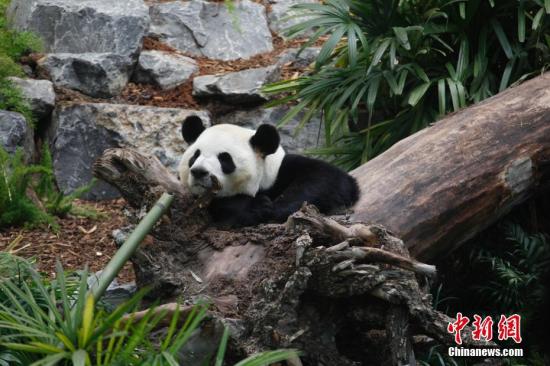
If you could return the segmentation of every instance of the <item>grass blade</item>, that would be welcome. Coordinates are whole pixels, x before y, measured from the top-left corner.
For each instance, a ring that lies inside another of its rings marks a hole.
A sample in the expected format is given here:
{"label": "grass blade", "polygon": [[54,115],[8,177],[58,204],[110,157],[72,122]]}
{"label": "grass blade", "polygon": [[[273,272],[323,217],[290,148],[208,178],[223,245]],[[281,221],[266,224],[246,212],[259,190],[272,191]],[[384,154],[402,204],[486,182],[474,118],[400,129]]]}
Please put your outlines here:
{"label": "grass blade", "polygon": [[500,44],[508,59],[512,59],[513,57],[513,52],[511,46],[505,33],[500,22],[495,19],[491,19],[491,25],[492,25],[498,40]]}
{"label": "grass blade", "polygon": [[518,8],[518,39],[521,44],[525,41],[525,20],[526,16],[525,15],[524,2],[525,1],[521,0],[520,1]]}
{"label": "grass blade", "polygon": [[223,334],[221,338],[220,345],[217,353],[216,358],[215,366],[223,366],[223,363],[227,346],[227,344],[229,337],[229,329],[225,326]]}
{"label": "grass blade", "polygon": [[413,107],[417,105],[419,101],[420,101],[427,91],[431,84],[432,83],[425,83],[418,86],[414,89],[410,93],[408,101],[409,105],[413,106]]}

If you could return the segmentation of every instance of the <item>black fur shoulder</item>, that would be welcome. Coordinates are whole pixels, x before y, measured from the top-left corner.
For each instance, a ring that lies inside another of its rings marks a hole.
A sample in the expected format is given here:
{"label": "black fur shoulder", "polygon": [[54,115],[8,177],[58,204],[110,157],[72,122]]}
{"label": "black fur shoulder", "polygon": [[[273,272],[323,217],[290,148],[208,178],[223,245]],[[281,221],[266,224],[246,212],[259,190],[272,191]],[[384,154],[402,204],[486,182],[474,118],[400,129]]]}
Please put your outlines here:
{"label": "black fur shoulder", "polygon": [[215,222],[233,227],[254,225],[267,222],[284,222],[293,213],[300,209],[303,203],[307,202],[316,205],[322,213],[329,214],[339,209],[350,207],[359,199],[359,190],[356,180],[348,174],[340,169],[323,161],[298,155],[289,154],[284,157],[275,182],[271,188],[260,192],[254,197],[242,195],[214,199],[209,208]]}
{"label": "black fur shoulder", "polygon": [[273,200],[273,220],[284,221],[291,214],[299,209],[304,201],[316,205],[322,213],[329,214],[338,209],[352,206],[359,199],[359,190],[356,180],[344,171],[324,161],[294,154],[286,154],[283,160],[275,184],[268,190],[261,192]]}

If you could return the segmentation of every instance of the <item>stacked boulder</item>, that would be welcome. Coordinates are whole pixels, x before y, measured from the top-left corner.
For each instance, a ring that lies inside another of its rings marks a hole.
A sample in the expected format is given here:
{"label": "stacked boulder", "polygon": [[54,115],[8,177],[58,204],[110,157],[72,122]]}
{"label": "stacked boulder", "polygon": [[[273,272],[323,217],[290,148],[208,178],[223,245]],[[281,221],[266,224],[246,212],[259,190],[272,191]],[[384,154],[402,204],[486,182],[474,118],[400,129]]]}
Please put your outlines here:
{"label": "stacked boulder", "polygon": [[[274,36],[280,35],[281,23],[292,24],[282,16],[297,2],[313,2],[318,0],[273,0],[263,4],[249,0],[235,0],[230,8],[219,2],[198,0],[182,1],[150,1],[146,4],[143,0],[12,0],[8,10],[9,25],[15,30],[33,32],[43,40],[45,55],[37,61],[38,74],[50,80],[12,79],[29,100],[34,114],[40,120],[42,137],[49,142],[53,157],[54,170],[58,185],[67,194],[90,182],[92,162],[108,147],[130,147],[156,156],[168,167],[175,168],[184,148],[180,132],[182,120],[190,114],[199,115],[209,123],[231,123],[253,128],[262,123],[277,124],[288,109],[284,107],[265,109],[261,106],[269,99],[262,92],[262,87],[281,78],[281,68],[292,64],[293,68],[306,68],[320,51],[316,48],[309,48],[299,54],[297,49],[274,50]],[[171,90],[185,84],[192,85],[193,96],[206,110],[120,104],[121,94],[129,82],[149,85],[160,90]],[[34,155],[33,132],[20,115],[0,111],[0,142],[11,152],[18,146],[23,146],[29,159]],[[288,151],[299,151],[318,145],[320,120],[313,120],[298,136],[294,132],[302,116],[297,116],[281,130],[283,144]],[[267,53],[273,60],[271,65],[253,67],[240,71],[209,75],[200,71],[202,60],[217,60],[222,63],[248,59]],[[90,199],[116,198],[118,192],[105,184],[97,184],[86,196]],[[86,97],[57,103],[53,87],[78,91]],[[162,42],[162,49],[142,49],[145,37]],[[207,110],[214,103],[225,105],[225,113],[211,116]]]}

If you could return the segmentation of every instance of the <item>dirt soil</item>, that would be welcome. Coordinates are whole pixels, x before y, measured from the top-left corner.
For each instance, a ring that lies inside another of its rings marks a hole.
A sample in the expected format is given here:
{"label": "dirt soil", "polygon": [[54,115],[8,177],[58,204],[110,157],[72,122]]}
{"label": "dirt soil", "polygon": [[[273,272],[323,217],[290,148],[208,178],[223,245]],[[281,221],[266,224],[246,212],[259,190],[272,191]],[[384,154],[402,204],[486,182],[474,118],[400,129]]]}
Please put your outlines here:
{"label": "dirt soil", "polygon": [[[57,233],[43,227],[31,229],[14,228],[0,231],[0,251],[5,249],[15,239],[22,235],[22,240],[14,249],[17,255],[26,258],[35,258],[37,269],[53,278],[56,261],[60,260],[65,270],[82,270],[87,264],[91,272],[102,270],[117,250],[116,245],[112,236],[112,231],[127,225],[127,221],[122,212],[125,204],[123,199],[109,201],[95,202],[77,201],[77,203],[84,204],[100,213],[102,217],[96,220],[78,217],[69,217],[57,220],[60,228]],[[135,280],[132,266],[128,263],[118,276],[119,282],[124,283]]]}
{"label": "dirt soil", "polygon": [[[199,71],[193,76],[219,74],[269,66],[275,64],[279,56],[288,48],[298,48],[307,40],[299,40],[285,41],[279,36],[272,34],[274,50],[270,52],[257,55],[247,59],[241,59],[230,61],[213,60],[208,58],[188,55],[152,37],[146,37],[143,42],[143,50],[155,50],[179,54],[193,58],[199,66]],[[157,87],[149,85],[130,83],[115,101],[119,103],[149,105],[160,107],[201,109],[199,102],[192,96],[193,82],[191,80],[175,88],[164,91]],[[302,70],[295,69],[291,63],[281,66],[281,79],[289,79],[297,77]],[[320,40],[316,45],[322,44]]]}

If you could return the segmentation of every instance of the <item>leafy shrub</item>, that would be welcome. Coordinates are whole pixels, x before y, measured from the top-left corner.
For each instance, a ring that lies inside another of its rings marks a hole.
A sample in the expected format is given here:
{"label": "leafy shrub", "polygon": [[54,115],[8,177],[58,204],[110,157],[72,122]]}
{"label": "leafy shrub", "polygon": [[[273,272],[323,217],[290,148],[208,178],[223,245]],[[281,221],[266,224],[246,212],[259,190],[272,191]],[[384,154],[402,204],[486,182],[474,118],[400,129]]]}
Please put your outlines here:
{"label": "leafy shrub", "polygon": [[527,308],[530,302],[541,303],[546,291],[545,285],[542,280],[550,270],[550,242],[544,233],[527,234],[520,225],[505,221],[502,226],[507,245],[499,250],[492,250],[490,246],[480,248],[472,253],[472,260],[482,266],[487,266],[490,270],[488,278],[475,287],[479,294],[489,303],[495,304],[495,308],[508,312]]}
{"label": "leafy shrub", "polygon": [[[145,292],[141,291],[111,312],[105,311],[87,291],[87,271],[83,272],[77,286],[67,286],[67,279],[60,264],[57,265],[56,281],[45,282],[28,262],[25,269],[31,279],[22,281],[11,278],[0,278],[0,293],[4,294],[4,299],[0,303],[0,365],[72,365],[76,366],[101,365],[107,366],[122,365],[177,365],[178,351],[185,345],[206,315],[207,305],[197,305],[188,316],[183,326],[179,328],[178,324],[180,313],[176,311],[163,338],[156,341],[152,340],[151,334],[166,314],[151,308],[141,320],[135,321],[125,314],[136,311],[139,303]],[[284,360],[297,354],[293,351],[275,351],[256,355],[237,364],[240,366],[258,366]],[[221,366],[229,335],[226,329],[218,355],[216,365]]]}
{"label": "leafy shrub", "polygon": [[308,75],[274,84],[266,88],[267,92],[284,94],[274,104],[290,102],[296,103],[281,123],[285,122],[302,110],[311,109],[304,115],[303,124],[319,111],[323,115],[327,148],[315,152],[335,157],[335,162],[346,168],[353,168],[382,152],[401,139],[425,127],[443,115],[496,94],[513,84],[543,72],[550,63],[550,2],[539,0],[327,0],[321,4],[301,4],[296,8],[309,10],[313,16],[288,29],[288,35],[298,37],[308,30],[314,33],[305,48],[326,35],[322,49],[316,60],[314,70]]}
{"label": "leafy shrub", "polygon": [[40,165],[44,170],[40,176],[35,187],[36,192],[43,203],[48,213],[60,217],[65,217],[68,213],[77,214],[83,216],[94,215],[94,212],[87,210],[77,210],[75,205],[73,204],[74,200],[78,198],[91,189],[95,183],[94,179],[88,184],[75,190],[75,191],[67,195],[57,189],[53,172],[53,163],[50,151],[47,145],[44,145],[42,149],[42,156]]}
{"label": "leafy shrub", "polygon": [[52,217],[42,210],[28,197],[27,192],[31,185],[34,174],[46,173],[46,169],[40,166],[25,166],[22,150],[19,148],[15,154],[9,155],[0,145],[0,227],[24,225],[34,225],[45,224],[54,225],[54,221]]}
{"label": "leafy shrub", "polygon": [[[93,180],[87,185],[74,191],[70,195],[65,195],[56,188],[54,181],[52,158],[48,148],[44,146],[41,164],[26,166],[21,148],[14,154],[10,156],[0,145],[0,228],[4,227],[25,225],[31,227],[45,224],[51,226],[55,231],[58,227],[53,216],[63,217],[70,213],[75,215],[100,218],[98,214],[92,209],[73,205],[74,200],[90,189],[96,181]],[[29,192],[36,192],[36,197],[34,201],[29,198]]]}
{"label": "leafy shrub", "polygon": [[[0,110],[5,110],[17,112],[21,114],[29,124],[29,125],[34,126],[34,121],[31,109],[29,104],[23,96],[21,92],[10,80],[6,79],[1,79],[0,75]],[[0,74],[2,71],[2,60],[0,55]]]}
{"label": "leafy shrub", "polygon": [[523,217],[521,208],[511,213],[507,219],[490,228],[437,265],[443,286],[439,297],[446,296],[445,303],[448,314],[454,317],[458,311],[469,316],[476,314],[492,315],[495,320],[502,314],[520,314],[522,318],[522,330],[523,340],[522,344],[527,358],[518,363],[511,359],[509,365],[527,364],[532,365],[547,365],[550,359],[547,346],[550,339],[546,327],[550,318],[547,310],[550,305],[550,243],[549,236],[542,232],[530,233],[515,221],[532,222],[532,216]]}
{"label": "leafy shrub", "polygon": [[17,62],[22,56],[42,49],[42,45],[40,39],[28,32],[16,32],[7,28],[5,13],[9,0],[0,0],[0,109],[12,111],[20,113],[24,116],[29,124],[33,125],[33,120],[29,105],[24,99],[18,88],[10,82],[6,78],[10,76],[22,76],[23,72]]}

